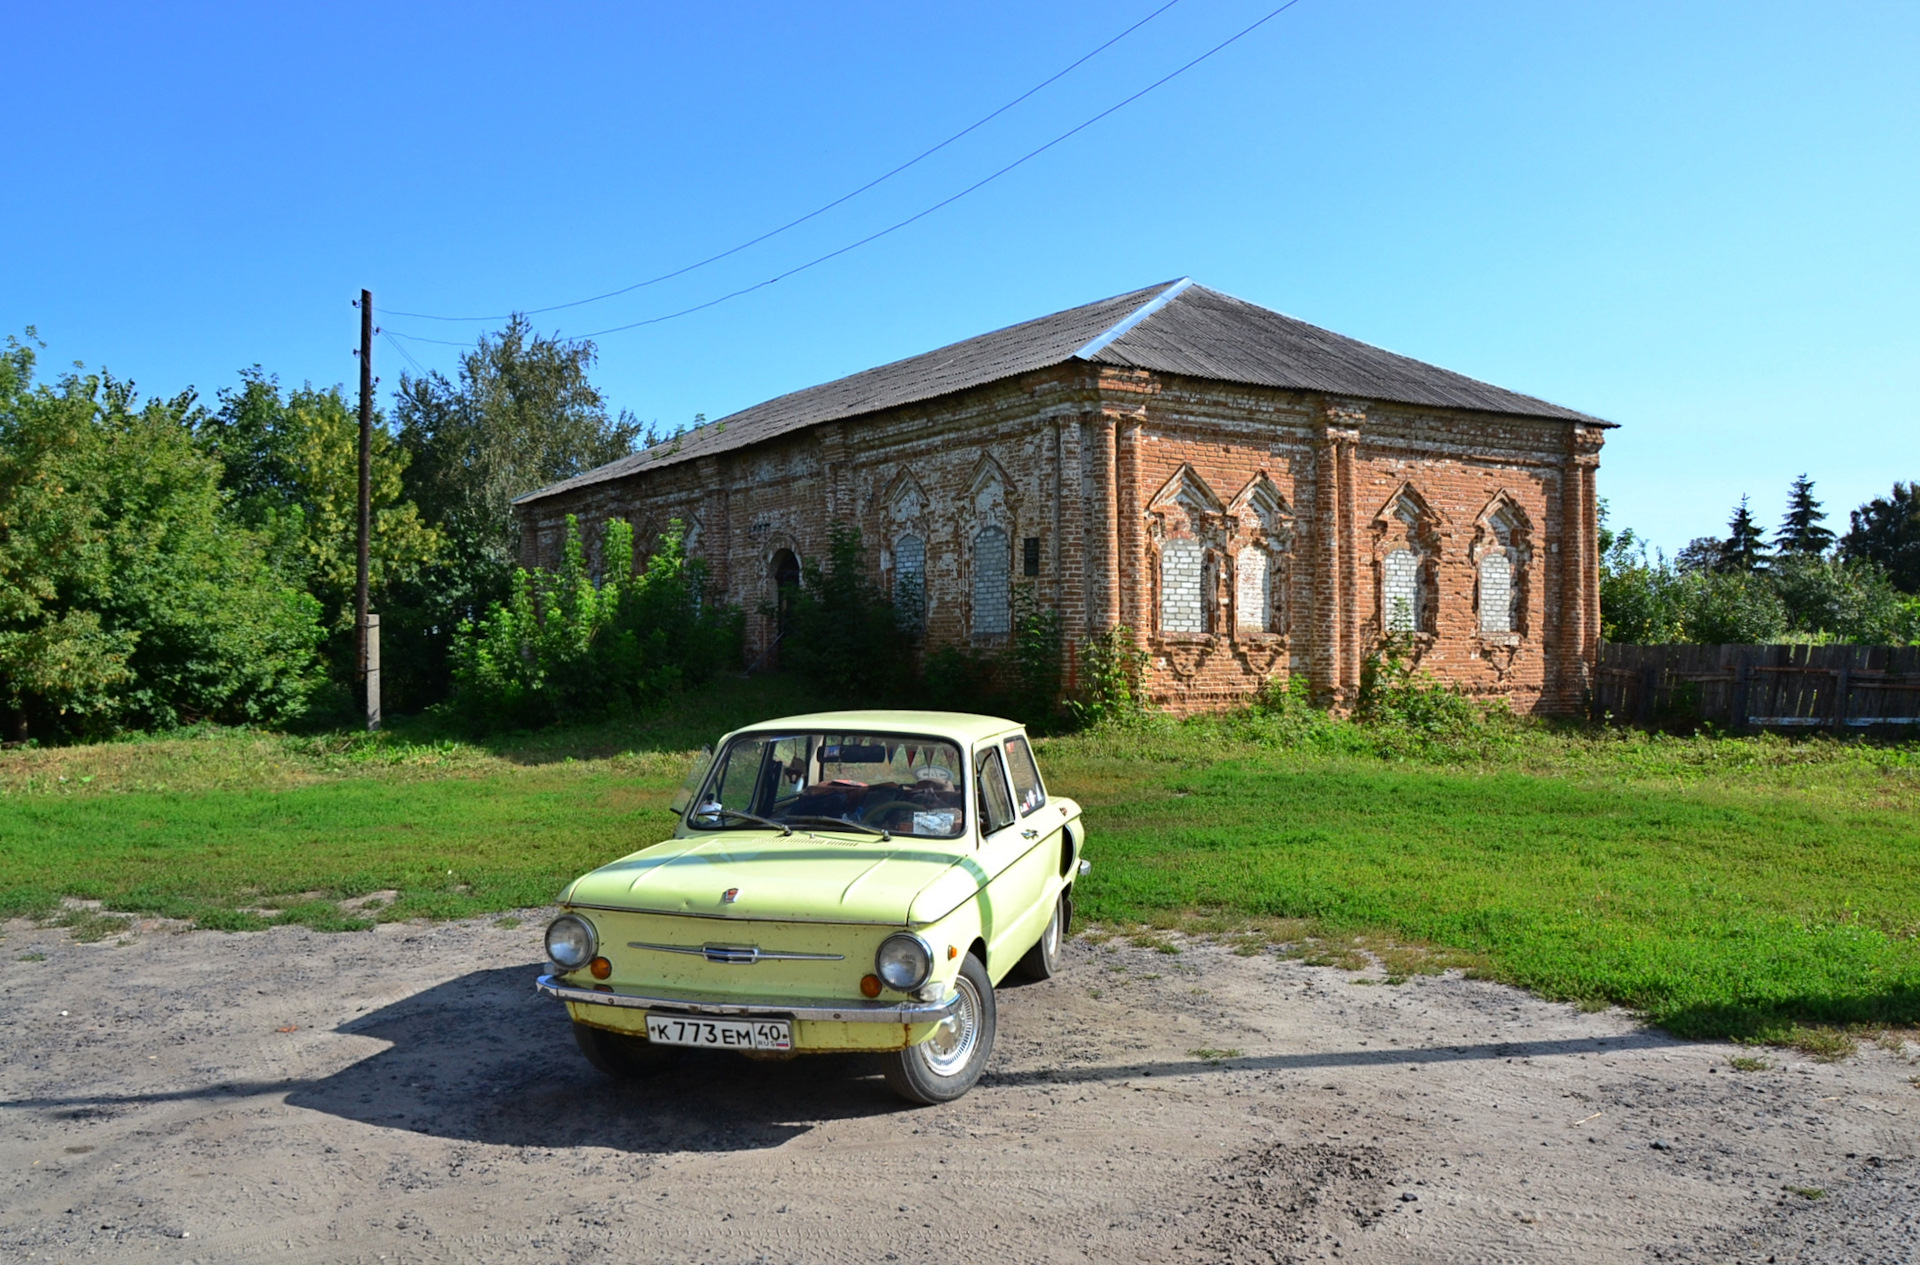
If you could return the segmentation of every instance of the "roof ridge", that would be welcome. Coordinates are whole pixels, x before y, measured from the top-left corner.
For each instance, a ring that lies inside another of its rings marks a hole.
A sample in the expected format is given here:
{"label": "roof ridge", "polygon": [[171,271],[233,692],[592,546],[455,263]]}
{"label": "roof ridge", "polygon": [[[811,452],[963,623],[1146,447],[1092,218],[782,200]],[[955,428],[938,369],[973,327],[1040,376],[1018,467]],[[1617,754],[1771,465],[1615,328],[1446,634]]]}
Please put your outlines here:
{"label": "roof ridge", "polygon": [[1140,323],[1173,301],[1178,295],[1194,285],[1192,277],[1183,277],[1168,286],[1164,291],[1089,341],[1074,352],[1066,359],[1090,359],[1122,337]]}

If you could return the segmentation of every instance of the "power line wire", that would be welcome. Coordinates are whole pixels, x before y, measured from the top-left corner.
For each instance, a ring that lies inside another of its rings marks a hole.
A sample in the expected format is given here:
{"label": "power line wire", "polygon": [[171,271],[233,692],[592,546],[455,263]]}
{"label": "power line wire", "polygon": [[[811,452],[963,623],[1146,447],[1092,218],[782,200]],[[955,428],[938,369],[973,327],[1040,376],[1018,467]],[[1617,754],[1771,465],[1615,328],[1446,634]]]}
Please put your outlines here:
{"label": "power line wire", "polygon": [[[903,163],[857,188],[799,217],[736,246],[661,275],[595,296],[529,310],[524,315],[541,314],[605,300],[681,276],[731,256],[807,222],[894,177],[971,133],[1039,92],[1173,7],[1180,0],[1168,0],[1163,5],[1053,75],[966,127]],[[393,316],[454,322],[507,320],[511,313],[491,316],[444,316],[421,313],[391,311]]]}
{"label": "power line wire", "polygon": [[[1300,2],[1288,0],[1235,34],[1143,88],[961,190],[908,217],[842,247],[819,256],[762,281],[735,290],[708,301],[659,316],[571,336],[582,340],[656,324],[702,311],[769,286],[898,231],[980,189],[1202,63]],[[468,343],[428,338],[396,331],[402,337],[412,341],[464,347]]]}
{"label": "power line wire", "polygon": [[380,333],[396,351],[424,377],[429,371],[394,336],[383,328]]}

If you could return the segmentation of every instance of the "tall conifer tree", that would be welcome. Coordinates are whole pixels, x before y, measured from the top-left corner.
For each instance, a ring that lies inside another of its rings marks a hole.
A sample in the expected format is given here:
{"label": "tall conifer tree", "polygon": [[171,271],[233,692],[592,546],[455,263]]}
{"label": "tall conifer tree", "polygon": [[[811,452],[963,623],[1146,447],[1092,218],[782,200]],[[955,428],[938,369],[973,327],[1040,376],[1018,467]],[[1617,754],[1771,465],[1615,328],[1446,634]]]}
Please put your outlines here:
{"label": "tall conifer tree", "polygon": [[1787,513],[1775,538],[1774,547],[1780,554],[1819,555],[1826,553],[1836,540],[1834,532],[1822,525],[1827,516],[1821,503],[1812,496],[1813,482],[1803,473],[1794,480],[1790,490]]}
{"label": "tall conifer tree", "polygon": [[1729,537],[1723,542],[1716,569],[1724,573],[1741,572],[1752,572],[1762,567],[1766,559],[1766,549],[1763,532],[1756,523],[1750,511],[1748,497],[1743,495],[1729,522]]}

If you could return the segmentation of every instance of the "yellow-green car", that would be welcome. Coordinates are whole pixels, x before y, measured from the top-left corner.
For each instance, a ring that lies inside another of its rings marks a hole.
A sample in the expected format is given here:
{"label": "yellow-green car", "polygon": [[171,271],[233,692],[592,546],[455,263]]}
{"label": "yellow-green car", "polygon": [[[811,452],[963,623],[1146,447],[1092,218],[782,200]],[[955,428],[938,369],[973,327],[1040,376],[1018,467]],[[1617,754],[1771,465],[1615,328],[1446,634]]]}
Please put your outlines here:
{"label": "yellow-green car", "polygon": [[995,986],[1011,972],[1042,979],[1054,973],[1071,916],[1073,883],[1087,872],[1079,805],[1048,794],[1021,725],[986,716],[918,711],[862,711],[787,717],[735,731],[696,766],[674,807],[681,816],[672,838],[601,867],[570,884],[545,938],[552,973],[539,977],[538,990],[565,1002],[582,1052],[604,1073],[633,1076],[654,1069],[682,1046],[732,1049],[758,1058],[835,1051],[877,1052],[893,1090],[920,1104],[952,1101],[977,1082],[991,1053],[996,1027]]}

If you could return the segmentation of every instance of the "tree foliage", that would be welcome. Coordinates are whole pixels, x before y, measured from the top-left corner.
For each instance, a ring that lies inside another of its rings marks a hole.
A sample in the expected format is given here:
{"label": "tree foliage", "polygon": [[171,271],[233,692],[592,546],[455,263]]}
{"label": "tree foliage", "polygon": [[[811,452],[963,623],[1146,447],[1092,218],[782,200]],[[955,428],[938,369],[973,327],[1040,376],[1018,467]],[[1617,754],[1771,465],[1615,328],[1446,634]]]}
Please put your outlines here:
{"label": "tree foliage", "polygon": [[1885,569],[1895,587],[1907,594],[1920,594],[1920,481],[1894,483],[1888,497],[1876,497],[1851,513],[1850,530],[1841,542],[1841,553],[1848,559],[1873,563]]}
{"label": "tree foliage", "polygon": [[403,674],[390,683],[405,697],[421,704],[442,696],[450,684],[445,669],[453,630],[462,622],[476,619],[495,601],[507,601],[519,555],[519,530],[511,508],[513,498],[628,455],[641,428],[627,412],[614,416],[587,374],[598,356],[592,343],[539,336],[524,317],[516,316],[499,333],[481,336],[475,349],[462,356],[456,382],[440,374],[402,375],[395,406],[399,443],[410,460],[405,472],[407,492],[444,537],[435,561],[388,596],[382,627]]}
{"label": "tree foliage", "polygon": [[1821,503],[1812,495],[1813,483],[1803,472],[1793,482],[1790,489],[1787,512],[1775,537],[1775,550],[1782,555],[1816,556],[1826,553],[1834,544],[1835,534],[1822,524],[1827,517]]}
{"label": "tree foliage", "polygon": [[742,636],[740,613],[716,604],[707,593],[704,566],[684,555],[682,525],[676,520],[644,567],[635,571],[632,527],[620,518],[607,522],[600,548],[601,576],[596,580],[575,517],[569,515],[560,568],[515,571],[509,599],[456,630],[452,648],[456,706],[469,720],[488,728],[520,728],[560,721],[592,720],[641,707],[738,662]]}
{"label": "tree foliage", "polygon": [[791,594],[780,651],[781,666],[803,673],[834,696],[855,701],[883,700],[897,696],[911,676],[918,639],[866,568],[861,533],[856,525],[830,523],[825,561],[811,560],[804,565],[797,591]]}
{"label": "tree foliage", "polygon": [[1875,563],[1821,554],[1785,552],[1763,570],[1715,569],[1694,559],[1670,561],[1626,529],[1616,532],[1607,526],[1603,512],[1600,537],[1602,636],[1616,643],[1760,644],[1788,639],[1898,645],[1920,641],[1920,604],[1896,591],[1885,571]]}
{"label": "tree foliage", "polygon": [[1747,496],[1742,496],[1729,521],[1729,535],[1720,545],[1713,569],[1725,574],[1750,573],[1762,568],[1768,559],[1763,532],[1751,514]]}
{"label": "tree foliage", "polygon": [[[337,385],[323,390],[307,385],[283,395],[277,381],[256,367],[241,374],[241,386],[220,391],[218,409],[200,420],[198,432],[203,449],[220,461],[235,518],[263,534],[276,569],[319,601],[329,636],[323,645],[337,689],[350,689],[358,673],[353,658],[358,526],[358,414]],[[374,610],[382,610],[398,587],[417,578],[438,553],[443,539],[407,497],[403,481],[409,457],[376,413],[370,442],[370,598]]]}
{"label": "tree foliage", "polygon": [[0,380],[0,670],[17,733],[96,732],[120,725],[154,727],[201,719],[279,721],[298,711],[315,685],[314,649],[320,635],[317,603],[273,568],[264,535],[230,519],[220,463],[198,447],[195,431],[204,416],[190,391],[168,400],[137,401],[132,385],[103,374],[68,373],[54,386],[34,385],[32,349],[10,339]]}

